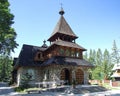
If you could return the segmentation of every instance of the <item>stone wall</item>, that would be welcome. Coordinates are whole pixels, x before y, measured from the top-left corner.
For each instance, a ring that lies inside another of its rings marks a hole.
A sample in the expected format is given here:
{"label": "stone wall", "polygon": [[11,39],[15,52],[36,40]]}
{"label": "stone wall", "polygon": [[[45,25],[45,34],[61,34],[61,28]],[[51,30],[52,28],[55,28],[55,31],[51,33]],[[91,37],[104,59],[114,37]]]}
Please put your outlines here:
{"label": "stone wall", "polygon": [[[17,77],[18,77],[17,81],[18,85],[20,84],[21,76],[26,73],[30,71],[27,70],[35,70],[33,71],[34,73],[34,78],[32,78],[30,82],[31,84],[35,84],[36,82],[40,82],[47,81],[45,82],[50,81],[56,81],[65,80],[63,81],[68,80],[70,85],[71,83],[72,85],[73,80],[76,80],[77,84],[88,84],[84,82],[88,82],[88,78],[87,67],[86,69],[81,67],[76,66],[60,65],[56,65],[52,64],[52,65],[44,67],[23,67],[19,68],[18,72],[17,73]],[[68,77],[66,80],[65,73],[66,75],[65,70],[66,68],[68,71],[68,75],[70,75],[66,77]]]}
{"label": "stone wall", "polygon": [[28,70],[31,69],[29,70],[33,70],[34,74],[33,72],[34,75],[34,79],[33,77],[30,82],[31,84],[37,82],[41,82],[43,77],[42,75],[42,71],[40,67],[20,67],[17,72],[17,85],[19,86],[20,85],[22,76],[29,72]]}
{"label": "stone wall", "polygon": [[49,71],[49,79],[47,78],[45,79],[44,77],[43,81],[54,81],[65,80],[65,71],[66,69],[69,71],[69,75],[71,75],[67,77],[69,77],[68,81],[69,79],[69,84],[72,84],[74,78],[76,80],[77,84],[88,84],[88,68],[83,68],[85,67],[81,68],[83,67],[73,66],[60,65],[56,65],[52,64],[54,65],[48,66],[42,70],[46,71],[46,73],[44,73],[44,75],[47,74],[48,69]]}

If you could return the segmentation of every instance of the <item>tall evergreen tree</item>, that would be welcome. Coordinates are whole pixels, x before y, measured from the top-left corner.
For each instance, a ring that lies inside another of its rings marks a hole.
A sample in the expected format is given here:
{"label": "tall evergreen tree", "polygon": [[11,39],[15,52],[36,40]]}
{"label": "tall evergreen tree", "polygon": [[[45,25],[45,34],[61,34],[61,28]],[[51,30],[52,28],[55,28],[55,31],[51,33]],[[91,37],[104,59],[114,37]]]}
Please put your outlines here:
{"label": "tall evergreen tree", "polygon": [[[113,66],[111,62],[111,58],[110,54],[107,49],[103,52],[105,53],[102,52],[100,48],[96,51],[94,50],[90,50],[89,56],[87,56],[88,57],[88,61],[95,65],[95,67],[94,68],[89,70],[90,74],[90,79],[99,79],[97,80],[105,79],[109,79],[110,77],[112,66]],[[84,56],[85,58],[86,56],[86,55]]]}
{"label": "tall evergreen tree", "polygon": [[17,35],[15,31],[11,26],[14,22],[13,21],[14,15],[10,13],[9,5],[10,5],[8,1],[9,0],[0,0],[0,54],[8,54],[9,55],[11,51],[14,51],[14,47],[15,49],[18,45],[15,40],[16,39],[16,35]]}
{"label": "tall evergreen tree", "polygon": [[103,63],[102,70],[104,73],[104,79],[110,79],[110,78],[112,71],[113,65],[111,61],[111,57],[109,52],[106,48],[103,55]]}
{"label": "tall evergreen tree", "polygon": [[103,60],[102,56],[102,52],[100,48],[99,48],[96,54],[96,64],[97,66],[101,66],[102,64],[102,60]]}
{"label": "tall evergreen tree", "polygon": [[86,51],[83,56],[84,59],[87,60],[88,60],[88,55]]}
{"label": "tall evergreen tree", "polygon": [[92,69],[92,78],[94,79],[98,79],[98,80],[102,79],[103,75],[102,68],[102,60],[103,60],[102,56],[102,52],[100,48],[95,52],[96,56],[95,61],[96,66],[95,67],[93,71]]}
{"label": "tall evergreen tree", "polygon": [[112,50],[112,55],[111,53],[112,59],[113,64],[117,64],[120,63],[120,53],[119,55],[120,50],[117,48],[116,41],[114,39]]}
{"label": "tall evergreen tree", "polygon": [[96,64],[95,59],[96,57],[95,50],[90,49],[90,51],[88,59],[89,62],[95,65]]}
{"label": "tall evergreen tree", "polygon": [[95,65],[95,68],[89,70],[89,78],[91,79],[95,79],[96,75],[95,77],[96,73],[95,75],[96,65],[96,51],[91,49],[90,48],[89,57],[88,55],[88,60],[90,63]]}

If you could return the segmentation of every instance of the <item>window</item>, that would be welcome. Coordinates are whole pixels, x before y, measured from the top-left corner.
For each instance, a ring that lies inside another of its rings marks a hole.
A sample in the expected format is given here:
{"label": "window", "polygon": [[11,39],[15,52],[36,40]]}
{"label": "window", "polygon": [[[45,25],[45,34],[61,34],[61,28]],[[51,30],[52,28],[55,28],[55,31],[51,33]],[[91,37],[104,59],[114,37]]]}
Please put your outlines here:
{"label": "window", "polygon": [[60,48],[60,55],[64,55],[64,49]]}
{"label": "window", "polygon": [[68,49],[66,49],[66,54],[65,52],[66,56],[70,56],[70,53]]}
{"label": "window", "polygon": [[28,73],[31,77],[31,81],[33,79],[35,79],[35,70],[31,69],[28,69]]}
{"label": "window", "polygon": [[76,52],[76,57],[79,57],[79,51]]}
{"label": "window", "polygon": [[72,49],[71,54],[72,55],[70,56],[75,57],[75,53]]}
{"label": "window", "polygon": [[41,56],[40,52],[38,55],[38,58],[42,57]]}
{"label": "window", "polygon": [[40,53],[42,52],[38,53],[38,58],[41,59],[42,57],[42,53]]}

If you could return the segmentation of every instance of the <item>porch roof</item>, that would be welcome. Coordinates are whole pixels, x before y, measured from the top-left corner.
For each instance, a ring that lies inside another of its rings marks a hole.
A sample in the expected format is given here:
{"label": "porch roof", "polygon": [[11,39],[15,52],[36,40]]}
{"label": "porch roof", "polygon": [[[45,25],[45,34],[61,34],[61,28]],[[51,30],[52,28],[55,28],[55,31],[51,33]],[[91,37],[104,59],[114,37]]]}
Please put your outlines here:
{"label": "porch roof", "polygon": [[50,48],[54,46],[54,45],[67,47],[72,48],[81,49],[79,50],[85,51],[87,50],[83,47],[75,43],[61,40],[58,40],[54,42],[45,50],[50,50]]}
{"label": "porch roof", "polygon": [[83,59],[76,58],[64,57],[60,56],[56,56],[54,57],[53,57],[47,60],[43,63],[42,62],[41,66],[45,66],[53,64],[66,65],[80,66],[89,67],[94,67],[94,65]]}

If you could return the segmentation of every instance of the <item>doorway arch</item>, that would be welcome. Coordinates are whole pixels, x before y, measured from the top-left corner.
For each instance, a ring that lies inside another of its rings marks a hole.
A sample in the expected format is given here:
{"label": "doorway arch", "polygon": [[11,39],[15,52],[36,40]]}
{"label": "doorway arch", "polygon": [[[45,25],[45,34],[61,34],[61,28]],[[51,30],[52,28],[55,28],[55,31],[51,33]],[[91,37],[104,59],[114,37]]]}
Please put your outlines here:
{"label": "doorway arch", "polygon": [[67,68],[63,68],[65,69],[62,69],[61,74],[61,78],[59,79],[66,81],[65,85],[66,84],[70,84],[70,72]]}
{"label": "doorway arch", "polygon": [[76,80],[78,84],[84,84],[84,74],[83,70],[79,69],[77,69],[76,72]]}

